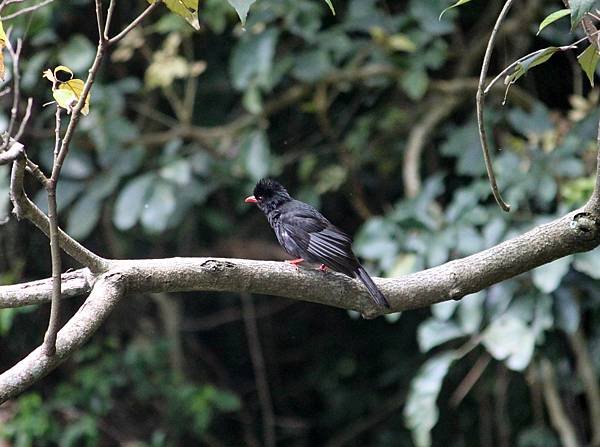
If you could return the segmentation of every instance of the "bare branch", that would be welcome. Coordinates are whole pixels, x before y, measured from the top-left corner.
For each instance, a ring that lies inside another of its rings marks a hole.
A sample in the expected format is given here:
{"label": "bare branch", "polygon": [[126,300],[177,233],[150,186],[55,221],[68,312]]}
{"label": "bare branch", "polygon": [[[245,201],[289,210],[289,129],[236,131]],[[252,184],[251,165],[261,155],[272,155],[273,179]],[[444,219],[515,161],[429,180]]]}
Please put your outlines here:
{"label": "bare branch", "polygon": [[19,140],[23,134],[26,126],[29,120],[31,115],[31,111],[33,104],[33,98],[30,97],[29,99],[28,97],[26,109],[22,119],[18,130],[14,137],[15,140]]}
{"label": "bare branch", "polygon": [[[13,308],[37,304],[45,304],[51,301],[52,293],[52,281],[48,279],[0,287],[0,308]],[[86,268],[62,274],[62,298],[69,298],[85,294],[91,292],[94,277],[90,270]]]}
{"label": "bare branch", "polygon": [[44,339],[43,352],[47,355],[51,356],[55,354],[55,346],[56,338],[59,327],[61,292],[61,275],[62,269],[61,254],[59,245],[58,224],[58,216],[56,194],[56,190],[60,168],[57,162],[59,154],[61,118],[61,108],[57,103],[55,117],[55,134],[54,161],[51,179],[46,184],[48,211],[49,233],[51,257],[51,265],[53,284],[53,290],[49,321],[47,330]]}
{"label": "bare branch", "polygon": [[42,347],[38,347],[25,358],[4,373],[0,375],[0,403],[12,398],[43,377],[83,345],[107,317],[123,295],[123,284],[120,273],[106,273],[97,280],[90,295],[74,316],[68,321],[58,334],[56,342],[56,354],[48,357],[43,351]]}
{"label": "bare branch", "polygon": [[118,34],[108,40],[108,44],[111,45],[115,44],[123,38],[134,28],[139,25],[139,23],[155,9],[156,9],[161,2],[161,0],[156,0],[151,4],[137,17],[124,29]]}
{"label": "bare branch", "polygon": [[0,151],[0,165],[4,165],[12,162],[18,159],[24,159],[25,155],[24,149],[22,144],[17,142],[7,137],[6,138],[7,143],[2,144],[9,144],[12,140],[12,145],[5,151]]}
{"label": "bare branch", "polygon": [[273,406],[266,372],[266,368],[258,331],[258,327],[256,319],[256,311],[253,300],[252,295],[242,292],[241,297],[242,311],[244,319],[247,340],[254,372],[257,391],[262,413],[263,421],[263,439],[266,447],[274,447],[276,444],[275,428]]}
{"label": "bare branch", "polygon": [[499,29],[514,0],[507,0],[498,17],[489,39],[484,58],[480,75],[476,97],[476,103],[478,127],[479,133],[486,169],[494,198],[500,207],[505,211],[509,211],[510,207],[502,198],[499,192],[489,151],[484,121],[484,86],[494,45]]}
{"label": "bare branch", "polygon": [[[132,260],[103,260],[111,270],[120,272],[126,280],[128,293],[190,291],[215,291],[244,292],[279,296],[355,310],[368,317],[378,316],[382,312],[372,304],[367,292],[359,282],[341,274],[310,269],[297,269],[284,263],[226,258],[171,258],[166,259]],[[562,257],[595,248],[600,244],[600,225],[594,215],[581,209],[549,223],[534,228],[528,232],[483,251],[433,268],[397,278],[377,278],[375,281],[392,305],[390,312],[426,307],[435,303],[452,299],[458,299]]]}
{"label": "bare branch", "polygon": [[110,0],[110,1],[106,17],[106,21],[104,26],[103,35],[104,40],[109,40],[108,32],[109,32],[112,19],[114,12],[115,7],[116,5],[116,1],[114,0]]}
{"label": "bare branch", "polygon": [[555,375],[554,368],[548,359],[542,359],[540,362],[540,374],[544,392],[544,397],[552,425],[558,433],[563,447],[578,447],[580,444],[577,439],[575,429],[572,423],[569,419],[567,415],[560,397]]}
{"label": "bare branch", "polygon": [[12,64],[13,88],[13,100],[10,115],[10,119],[7,131],[7,137],[0,151],[8,148],[14,126],[15,125],[18,113],[20,97],[20,81],[19,62],[22,45],[22,39],[17,39],[16,49],[14,48],[10,42],[10,34],[6,40],[6,47],[11,58]]}
{"label": "bare branch", "polygon": [[[15,18],[23,14],[33,12],[53,2],[55,0],[44,0],[39,3],[19,10],[13,13],[7,15],[0,18],[1,21],[3,21]],[[0,5],[0,12],[2,8]]]}
{"label": "bare branch", "polygon": [[588,345],[583,331],[580,325],[573,333],[567,334],[570,345],[576,360],[577,372],[583,386],[583,390],[585,394],[589,409],[590,421],[590,426],[592,434],[591,446],[600,446],[600,389],[594,368],[594,362],[588,349]]}
{"label": "bare branch", "polygon": [[421,188],[420,165],[421,167],[421,153],[427,140],[427,137],[438,124],[451,113],[460,101],[456,96],[450,96],[445,98],[428,111],[424,117],[412,127],[407,142],[403,164],[403,177],[405,192],[406,196],[411,198],[416,196],[419,192]]}
{"label": "bare branch", "polygon": [[[25,217],[29,220],[45,234],[49,237],[49,223],[48,218],[28,197],[25,193],[23,187],[23,178],[26,164],[24,160],[16,160],[13,164],[10,189],[11,193],[11,201],[13,205],[13,213],[20,219]],[[102,272],[108,269],[109,261],[97,255],[84,247],[64,232],[59,228],[58,230],[60,246],[66,253],[81,264],[89,268],[95,272]]]}

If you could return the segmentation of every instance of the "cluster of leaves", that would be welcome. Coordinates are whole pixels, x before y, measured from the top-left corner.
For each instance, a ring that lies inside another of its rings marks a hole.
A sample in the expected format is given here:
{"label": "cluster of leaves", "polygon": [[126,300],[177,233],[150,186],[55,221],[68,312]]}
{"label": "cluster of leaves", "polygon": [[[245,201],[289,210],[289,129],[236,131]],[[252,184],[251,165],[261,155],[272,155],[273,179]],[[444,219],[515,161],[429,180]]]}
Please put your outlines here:
{"label": "cluster of leaves", "polygon": [[37,445],[90,446],[97,445],[102,436],[108,434],[115,441],[121,441],[130,435],[113,429],[104,420],[110,413],[118,411],[125,417],[135,417],[136,411],[154,415],[139,426],[132,426],[128,429],[134,436],[146,440],[148,447],[155,447],[172,444],[187,436],[201,438],[217,414],[239,410],[240,402],[234,394],[207,384],[199,385],[181,380],[167,365],[167,346],[164,341],[158,340],[139,341],[123,346],[114,338],[109,337],[101,344],[93,344],[78,352],[73,360],[74,372],[42,399],[39,392],[28,392],[12,402],[6,411],[13,414],[0,428],[0,438],[12,442],[18,446]]}

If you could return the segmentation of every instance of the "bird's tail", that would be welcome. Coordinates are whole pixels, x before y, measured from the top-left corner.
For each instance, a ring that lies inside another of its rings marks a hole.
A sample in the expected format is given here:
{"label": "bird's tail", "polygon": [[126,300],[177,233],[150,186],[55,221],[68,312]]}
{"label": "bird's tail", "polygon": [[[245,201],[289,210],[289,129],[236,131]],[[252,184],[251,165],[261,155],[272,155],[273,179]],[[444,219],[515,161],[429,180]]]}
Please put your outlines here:
{"label": "bird's tail", "polygon": [[361,280],[368,290],[369,293],[374,301],[377,305],[386,307],[387,308],[391,308],[389,303],[383,294],[375,284],[372,279],[363,267],[359,266],[355,272],[357,278]]}

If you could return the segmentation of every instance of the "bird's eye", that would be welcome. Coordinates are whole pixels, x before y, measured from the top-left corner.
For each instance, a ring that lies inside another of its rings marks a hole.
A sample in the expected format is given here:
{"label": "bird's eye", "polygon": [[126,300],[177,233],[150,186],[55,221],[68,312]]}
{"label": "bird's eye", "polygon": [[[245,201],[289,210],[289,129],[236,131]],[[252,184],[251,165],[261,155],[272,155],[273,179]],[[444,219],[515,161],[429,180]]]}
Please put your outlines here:
{"label": "bird's eye", "polygon": [[260,201],[264,200],[263,199],[263,196],[257,196],[257,200]]}

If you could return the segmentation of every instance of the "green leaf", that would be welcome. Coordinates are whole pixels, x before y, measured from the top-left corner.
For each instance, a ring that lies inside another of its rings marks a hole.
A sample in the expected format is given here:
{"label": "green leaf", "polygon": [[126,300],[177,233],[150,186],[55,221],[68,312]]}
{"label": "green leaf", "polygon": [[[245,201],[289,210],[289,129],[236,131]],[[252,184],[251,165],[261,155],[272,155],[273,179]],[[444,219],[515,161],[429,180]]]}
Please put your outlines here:
{"label": "green leaf", "polygon": [[[199,30],[200,26],[198,18],[198,10],[199,0],[162,0],[163,3],[174,13],[184,18],[195,30]],[[149,4],[155,3],[155,0],[147,0]]]}
{"label": "green leaf", "polygon": [[556,326],[566,332],[571,334],[575,332],[580,325],[581,313],[581,309],[579,303],[574,295],[573,291],[569,288],[562,287],[556,291],[554,303],[555,304]]}
{"label": "green leaf", "polygon": [[101,202],[90,197],[90,194],[86,194],[75,203],[69,214],[69,217],[67,225],[67,233],[73,237],[80,240],[84,239],[89,235],[96,225],[100,216],[100,212],[102,208]]}
{"label": "green leaf", "polygon": [[278,33],[276,29],[270,29],[259,34],[249,36],[240,41],[233,50],[230,65],[231,78],[236,89],[241,90],[246,88],[252,84],[265,88],[269,87]]}
{"label": "green leaf", "polygon": [[485,298],[485,292],[481,291],[476,293],[465,296],[459,301],[458,315],[460,326],[463,332],[467,334],[473,334],[479,329],[483,316],[483,306]]}
{"label": "green leaf", "polygon": [[559,49],[558,47],[549,47],[542,50],[518,63],[514,72],[508,76],[505,80],[506,85],[516,82],[519,78],[526,74],[528,70],[549,60]]}
{"label": "green leaf", "polygon": [[590,44],[578,57],[578,62],[586,74],[593,88],[594,82],[595,71],[599,61],[600,61],[600,54],[598,50],[594,44]]}
{"label": "green leaf", "polygon": [[123,188],[116,201],[113,217],[113,221],[116,227],[120,230],[127,230],[131,228],[137,223],[143,209],[149,193],[150,187],[155,178],[153,175],[143,175],[133,179]]}
{"label": "green leaf", "polygon": [[507,366],[511,369],[521,371],[525,369],[529,364],[533,354],[535,342],[535,335],[531,329],[520,319],[515,316],[505,314],[493,321],[486,329],[483,333],[482,342],[490,354],[497,360],[504,360]]}
{"label": "green leaf", "polygon": [[441,21],[442,16],[449,10],[459,6],[467,3],[471,1],[472,0],[458,0],[452,5],[446,8],[440,13],[439,18]]}
{"label": "green leaf", "polygon": [[329,7],[333,15],[335,16],[336,14],[334,7],[331,0],[325,0],[325,1]]}
{"label": "green leaf", "polygon": [[452,316],[459,303],[458,301],[454,300],[449,300],[438,303],[432,305],[431,308],[432,313],[438,320],[442,320],[446,321]]}
{"label": "green leaf", "polygon": [[567,256],[539,267],[533,270],[532,275],[533,282],[539,290],[545,293],[551,293],[557,289],[566,273],[567,273],[573,259],[573,256]]}
{"label": "green leaf", "polygon": [[450,321],[441,321],[434,318],[430,318],[424,322],[418,327],[417,338],[421,352],[425,352],[450,340],[460,337],[464,335],[461,329],[454,323]]}
{"label": "green leaf", "polygon": [[58,56],[58,60],[62,65],[70,67],[71,70],[75,72],[81,72],[90,68],[94,60],[96,48],[85,35],[78,34],[69,39],[66,45],[61,47]]}
{"label": "green leaf", "polygon": [[444,352],[428,360],[422,366],[417,374],[411,382],[409,393],[407,399],[406,405],[403,412],[406,426],[411,430],[414,443],[418,447],[429,447],[431,444],[431,430],[438,421],[439,413],[436,401],[440,391],[444,377],[446,376],[450,366],[456,358],[455,352]]}
{"label": "green leaf", "polygon": [[536,34],[537,35],[547,26],[563,17],[567,16],[571,13],[571,9],[562,9],[549,14],[540,24],[538,30]]}
{"label": "green leaf", "polygon": [[241,147],[242,155],[245,165],[246,171],[253,180],[258,180],[264,177],[269,173],[271,165],[271,157],[269,143],[266,134],[262,131],[253,131],[247,135]]}
{"label": "green leaf", "polygon": [[600,249],[597,248],[593,250],[583,253],[579,253],[575,255],[575,259],[573,265],[574,269],[578,271],[586,274],[594,279],[600,279]]}
{"label": "green leaf", "polygon": [[230,5],[235,9],[238,15],[243,26],[245,26],[247,16],[250,6],[257,0],[227,0]]}
{"label": "green leaf", "polygon": [[588,12],[592,9],[596,0],[570,0],[569,4],[571,11],[571,29],[574,29]]}
{"label": "green leaf", "polygon": [[166,229],[170,218],[175,209],[177,203],[176,200],[175,188],[173,184],[163,181],[158,181],[153,183],[153,187],[149,198],[144,205],[141,215],[140,221],[145,229],[152,233],[160,233]]}

